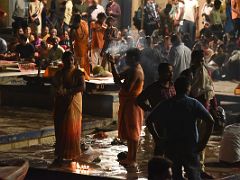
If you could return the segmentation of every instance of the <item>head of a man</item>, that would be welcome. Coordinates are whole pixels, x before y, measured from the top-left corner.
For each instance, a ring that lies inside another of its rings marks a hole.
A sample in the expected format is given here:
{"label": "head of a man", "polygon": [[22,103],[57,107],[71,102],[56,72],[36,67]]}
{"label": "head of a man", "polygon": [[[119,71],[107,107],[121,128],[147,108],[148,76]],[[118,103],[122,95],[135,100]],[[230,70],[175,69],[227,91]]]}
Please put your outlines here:
{"label": "head of a man", "polygon": [[57,29],[53,28],[52,30],[51,28],[50,36],[52,37],[56,37],[57,35]]}
{"label": "head of a man", "polygon": [[97,18],[98,22],[102,23],[100,24],[104,23],[105,19],[106,21],[106,17],[105,13],[101,12],[97,15]]}
{"label": "head of a man", "polygon": [[172,9],[172,4],[168,3],[167,2],[164,12],[166,15],[170,15],[169,14]]}
{"label": "head of a man", "polygon": [[172,162],[169,160],[165,158],[158,156],[156,156],[149,160],[148,165],[148,179],[151,180],[168,180],[172,179]]}
{"label": "head of a man", "polygon": [[189,95],[191,90],[191,81],[188,77],[182,76],[181,76],[175,81],[174,85],[176,92],[177,95],[182,95],[186,94]]}
{"label": "head of a man", "polygon": [[43,30],[43,35],[45,35],[49,34],[49,27],[47,26],[45,26]]}
{"label": "head of a man", "polygon": [[196,68],[202,67],[204,64],[204,54],[203,50],[194,50],[191,55],[191,65]]}
{"label": "head of a man", "polygon": [[53,46],[54,50],[55,49],[58,47],[59,41],[58,43],[58,38],[54,37],[55,38],[52,38],[51,42]]}
{"label": "head of a man", "polygon": [[181,43],[182,42],[181,35],[179,34],[172,34],[171,37],[171,42],[173,45],[177,45]]}
{"label": "head of a man", "polygon": [[223,3],[219,0],[215,0],[214,3],[214,8],[217,10],[219,10],[221,6],[221,3]]}
{"label": "head of a man", "polygon": [[23,34],[20,34],[19,36],[19,40],[20,44],[24,46],[25,45],[27,44],[27,40],[28,40],[27,36]]}
{"label": "head of a man", "polygon": [[132,67],[139,63],[140,59],[140,50],[136,48],[129,48],[131,49],[127,50],[126,55],[126,64],[131,67]]}
{"label": "head of a man", "polygon": [[70,51],[65,51],[62,56],[62,61],[64,65],[64,68],[67,69],[72,68],[70,67],[74,66],[74,57],[72,52]]}
{"label": "head of a man", "polygon": [[109,16],[108,18],[107,16],[106,23],[109,27],[113,26],[114,22],[114,18],[111,16]]}
{"label": "head of a man", "polygon": [[160,63],[158,67],[158,69],[159,79],[162,81],[168,82],[166,81],[172,81],[173,79],[173,66],[168,63]]}

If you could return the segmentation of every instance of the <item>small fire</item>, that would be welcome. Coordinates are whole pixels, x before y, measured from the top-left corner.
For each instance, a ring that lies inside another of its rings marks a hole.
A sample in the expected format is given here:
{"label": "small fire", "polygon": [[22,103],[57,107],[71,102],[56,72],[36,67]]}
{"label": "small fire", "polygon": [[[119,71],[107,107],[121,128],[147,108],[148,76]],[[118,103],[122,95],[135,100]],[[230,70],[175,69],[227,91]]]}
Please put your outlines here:
{"label": "small fire", "polygon": [[75,167],[75,172],[79,174],[89,174],[89,165],[83,165],[85,164],[81,165],[77,162],[76,163],[76,167],[75,165],[76,169]]}

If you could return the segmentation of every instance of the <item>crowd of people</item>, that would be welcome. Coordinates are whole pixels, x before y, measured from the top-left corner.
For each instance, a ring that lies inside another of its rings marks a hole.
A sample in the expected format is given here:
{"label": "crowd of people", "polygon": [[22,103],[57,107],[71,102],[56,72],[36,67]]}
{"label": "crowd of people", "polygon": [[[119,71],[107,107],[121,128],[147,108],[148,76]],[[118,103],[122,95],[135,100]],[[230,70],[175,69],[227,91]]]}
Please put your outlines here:
{"label": "crowd of people", "polygon": [[[105,9],[94,0],[80,0],[76,1],[67,0],[60,4],[53,0],[49,9],[47,9],[47,1],[34,0],[28,4],[29,23],[25,24],[23,6],[24,0],[17,0],[14,15],[14,32],[16,39],[9,44],[8,50],[14,52],[19,61],[26,61],[33,62],[44,69],[53,64],[63,63],[63,68],[54,75],[53,84],[56,90],[54,117],[55,123],[56,147],[56,154],[58,163],[64,159],[80,160],[80,145],[82,110],[82,95],[85,85],[85,79],[89,78],[94,69],[101,66],[104,70],[112,72],[115,82],[120,88],[119,96],[118,131],[119,139],[127,141],[128,151],[126,159],[120,161],[120,164],[127,166],[135,166],[144,114],[149,114],[145,121],[155,143],[154,155],[168,157],[171,161],[155,157],[149,163],[149,179],[167,179],[171,176],[175,179],[183,179],[182,165],[189,179],[200,179],[204,175],[204,149],[211,134],[215,120],[219,118],[217,112],[217,102],[214,91],[213,79],[240,79],[240,5],[238,0],[227,0],[223,2],[219,0],[206,0],[200,14],[198,0],[174,0],[167,3],[165,8],[161,8],[154,0],[146,0],[144,7],[135,12],[134,24],[140,30],[136,33],[129,29],[120,30],[121,9],[115,0],[110,0]],[[203,29],[201,29],[199,38],[196,38],[196,28],[199,23],[199,14],[203,17]],[[165,168],[165,172],[159,175],[158,166]],[[172,168],[173,174],[170,173],[169,168]]]}

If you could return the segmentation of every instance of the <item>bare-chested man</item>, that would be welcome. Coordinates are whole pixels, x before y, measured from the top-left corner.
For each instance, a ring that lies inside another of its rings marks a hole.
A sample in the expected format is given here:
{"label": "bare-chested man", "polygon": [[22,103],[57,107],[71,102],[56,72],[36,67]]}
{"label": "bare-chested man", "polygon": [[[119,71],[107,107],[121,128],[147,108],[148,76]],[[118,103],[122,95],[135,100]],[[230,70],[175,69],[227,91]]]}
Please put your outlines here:
{"label": "bare-chested man", "polygon": [[[130,166],[136,166],[136,155],[138,147],[140,136],[143,119],[143,112],[141,108],[137,105],[136,100],[137,96],[142,92],[144,81],[144,75],[142,67],[139,63],[140,57],[140,51],[134,47],[133,49],[129,49],[126,53],[126,63],[129,68],[121,74],[117,74],[114,67],[114,63],[112,61],[111,64],[115,83],[120,84],[121,88],[119,95],[119,103],[120,103],[118,115],[118,122],[119,120],[118,129],[118,135],[121,140],[127,140],[128,151],[127,158],[121,161],[120,160],[120,164]],[[123,82],[120,80],[124,80]]]}

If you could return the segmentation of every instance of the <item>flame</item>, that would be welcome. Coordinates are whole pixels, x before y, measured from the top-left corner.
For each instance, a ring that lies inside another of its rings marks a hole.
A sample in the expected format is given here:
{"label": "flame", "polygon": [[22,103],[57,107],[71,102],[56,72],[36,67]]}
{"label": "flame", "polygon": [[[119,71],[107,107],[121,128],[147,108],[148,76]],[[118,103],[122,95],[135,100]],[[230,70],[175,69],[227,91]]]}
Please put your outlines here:
{"label": "flame", "polygon": [[76,169],[80,169],[80,165],[77,161],[76,168]]}

